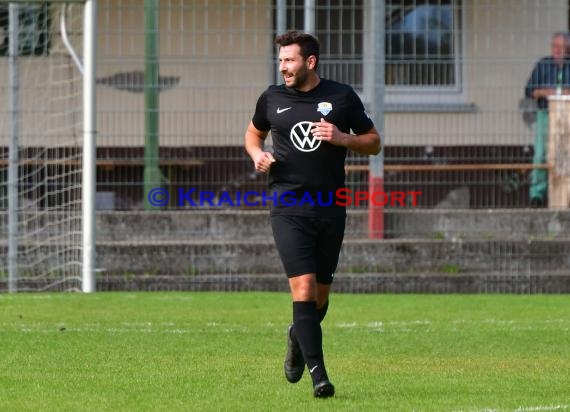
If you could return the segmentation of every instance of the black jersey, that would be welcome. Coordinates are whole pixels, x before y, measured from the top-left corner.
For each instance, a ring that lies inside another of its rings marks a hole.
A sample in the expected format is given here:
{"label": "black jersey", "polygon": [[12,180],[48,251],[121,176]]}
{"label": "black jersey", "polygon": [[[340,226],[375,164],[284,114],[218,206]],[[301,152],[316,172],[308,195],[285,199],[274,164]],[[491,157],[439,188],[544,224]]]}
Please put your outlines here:
{"label": "black jersey", "polygon": [[307,216],[338,215],[346,214],[345,207],[336,205],[334,196],[336,191],[345,186],[345,175],[344,166],[346,155],[346,148],[315,139],[311,132],[312,124],[323,118],[345,133],[363,134],[373,128],[373,123],[366,113],[359,97],[350,86],[321,78],[318,85],[306,93],[282,85],[269,87],[258,100],[252,122],[257,129],[263,131],[271,131],[276,162],[272,164],[269,173],[269,194],[277,193],[282,200],[285,195],[287,202],[271,201],[271,214],[285,214]]}

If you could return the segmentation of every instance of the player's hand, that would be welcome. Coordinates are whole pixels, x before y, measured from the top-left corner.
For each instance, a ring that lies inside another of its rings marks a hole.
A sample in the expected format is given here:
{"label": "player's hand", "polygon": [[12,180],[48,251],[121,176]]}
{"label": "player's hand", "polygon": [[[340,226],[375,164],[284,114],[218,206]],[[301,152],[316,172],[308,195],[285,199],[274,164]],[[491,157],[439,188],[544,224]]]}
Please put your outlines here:
{"label": "player's hand", "polygon": [[255,170],[262,173],[267,173],[269,170],[272,164],[276,161],[272,154],[273,153],[261,151],[258,156],[256,156],[254,160]]}
{"label": "player's hand", "polygon": [[344,145],[346,138],[346,134],[341,132],[335,125],[327,121],[323,117],[319,122],[313,123],[313,127],[311,131],[314,137],[318,140],[325,141],[337,145]]}

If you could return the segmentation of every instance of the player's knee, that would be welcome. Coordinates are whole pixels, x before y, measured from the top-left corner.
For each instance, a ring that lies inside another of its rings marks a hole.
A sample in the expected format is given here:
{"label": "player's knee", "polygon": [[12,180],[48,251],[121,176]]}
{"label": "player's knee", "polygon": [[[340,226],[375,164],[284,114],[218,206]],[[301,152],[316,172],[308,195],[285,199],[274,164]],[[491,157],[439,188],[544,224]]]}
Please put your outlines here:
{"label": "player's knee", "polygon": [[290,278],[290,284],[292,296],[294,301],[317,301],[317,293],[314,275],[303,275],[299,276]]}
{"label": "player's knee", "polygon": [[292,291],[294,301],[316,301],[317,299],[315,291],[311,288],[307,286],[301,286]]}

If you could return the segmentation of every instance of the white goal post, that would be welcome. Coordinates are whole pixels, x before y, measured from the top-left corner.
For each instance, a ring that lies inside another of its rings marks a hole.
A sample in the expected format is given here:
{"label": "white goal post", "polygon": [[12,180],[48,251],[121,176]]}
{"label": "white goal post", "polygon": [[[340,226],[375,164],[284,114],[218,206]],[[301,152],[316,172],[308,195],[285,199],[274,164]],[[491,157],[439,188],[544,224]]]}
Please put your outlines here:
{"label": "white goal post", "polygon": [[83,238],[82,291],[89,293],[94,292],[96,288],[95,277],[96,240],[95,207],[96,179],[96,67],[96,11],[96,0],[86,0],[84,14],[84,59],[83,92],[84,124],[83,175]]}
{"label": "white goal post", "polygon": [[4,258],[0,257],[0,282],[11,292],[23,290],[70,290],[95,291],[95,211],[96,105],[95,90],[96,24],[97,0],[31,0],[9,1],[0,0],[0,88],[8,98],[0,104],[0,246]]}

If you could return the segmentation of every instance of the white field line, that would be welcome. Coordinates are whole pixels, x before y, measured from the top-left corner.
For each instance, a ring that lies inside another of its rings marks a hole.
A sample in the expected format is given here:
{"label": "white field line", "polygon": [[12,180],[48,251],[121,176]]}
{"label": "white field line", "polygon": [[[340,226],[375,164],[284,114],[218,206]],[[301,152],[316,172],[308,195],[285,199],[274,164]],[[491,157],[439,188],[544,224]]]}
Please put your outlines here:
{"label": "white field line", "polygon": [[[479,320],[456,319],[448,322],[451,331],[459,331],[456,326],[463,325],[487,325],[510,330],[547,330],[553,327],[563,331],[570,331],[570,319],[553,319],[531,320],[527,321],[515,320],[485,319]],[[424,319],[419,320],[399,321],[383,321],[379,320],[365,323],[356,321],[335,323],[334,327],[345,329],[355,329],[359,328],[368,329],[373,329],[379,331],[410,331],[417,326],[417,331],[429,332],[433,332],[433,328],[425,328],[425,326],[445,326],[444,322],[435,322]]]}
{"label": "white field line", "polygon": [[517,408],[512,410],[508,409],[497,409],[487,408],[479,409],[459,410],[455,410],[452,412],[540,412],[557,411],[561,411],[570,410],[570,404],[561,404],[557,405],[549,405],[527,406],[521,406]]}

